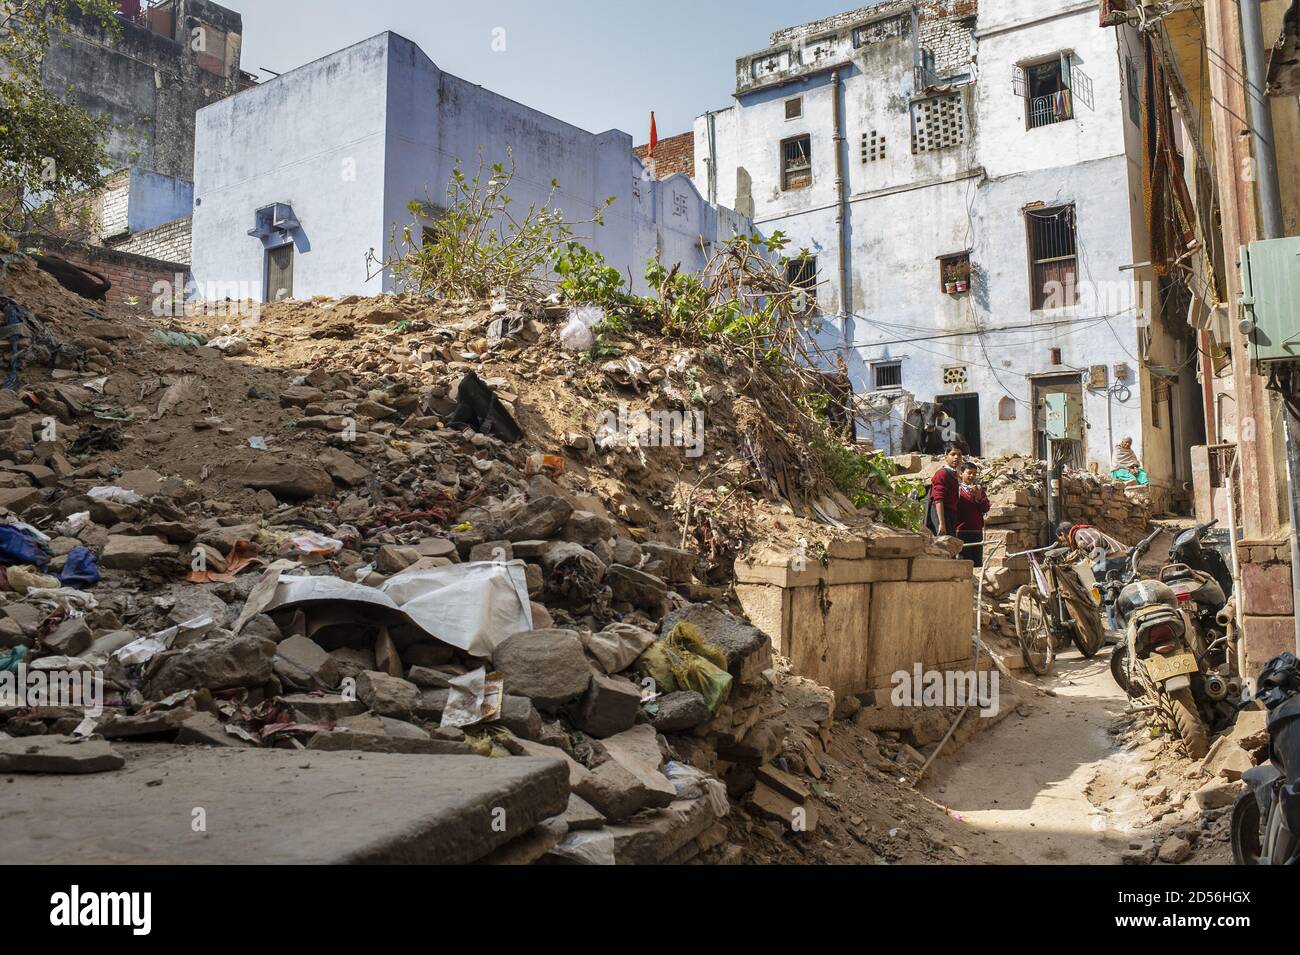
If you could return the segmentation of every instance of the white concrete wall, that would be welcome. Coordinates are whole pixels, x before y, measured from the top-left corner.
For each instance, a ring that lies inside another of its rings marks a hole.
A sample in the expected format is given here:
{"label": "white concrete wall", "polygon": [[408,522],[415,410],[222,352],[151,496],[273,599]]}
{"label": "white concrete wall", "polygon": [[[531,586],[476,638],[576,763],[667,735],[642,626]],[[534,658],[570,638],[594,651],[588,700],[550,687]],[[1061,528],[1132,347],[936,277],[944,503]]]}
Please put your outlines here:
{"label": "white concrete wall", "polygon": [[[589,220],[603,208],[605,225],[581,225],[576,233],[644,292],[645,262],[653,255],[692,271],[704,265],[704,249],[718,237],[719,217],[686,176],[655,184],[632,153],[632,136],[615,129],[595,135],[440,70],[412,41],[388,32],[290,73],[200,112],[194,257],[196,281],[262,281],[261,242],[246,235],[257,207],[276,201],[289,202],[303,225],[294,274],[294,296],[391,291],[395,284],[390,273],[366,282],[365,253],[371,248],[384,257],[413,218],[408,206],[414,200],[447,206],[447,185],[458,158],[465,176],[478,175],[480,151],[488,177],[492,163],[515,164],[510,194],[516,215],[548,203],[571,221]],[[724,212],[723,231],[734,226]]]}
{"label": "white concrete wall", "polygon": [[254,210],[274,202],[288,202],[303,225],[295,240],[294,286],[295,296],[381,291],[378,281],[366,283],[365,251],[383,248],[388,55],[389,37],[381,34],[202,109],[196,119],[193,276],[202,291],[211,283],[245,283],[259,298],[263,284],[264,250],[261,240],[246,234],[254,225]]}

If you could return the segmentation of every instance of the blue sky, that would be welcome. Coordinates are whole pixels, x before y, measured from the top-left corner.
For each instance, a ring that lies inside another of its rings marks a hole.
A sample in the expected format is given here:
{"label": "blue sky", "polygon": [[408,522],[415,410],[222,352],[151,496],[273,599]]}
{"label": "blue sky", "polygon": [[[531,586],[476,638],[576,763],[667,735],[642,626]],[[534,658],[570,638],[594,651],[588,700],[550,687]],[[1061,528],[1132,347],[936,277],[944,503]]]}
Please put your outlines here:
{"label": "blue sky", "polygon": [[[452,3],[445,0],[217,0],[243,16],[242,67],[252,73],[264,67],[281,73],[385,30],[395,31],[417,43],[443,69],[593,132],[620,127],[641,144],[647,137],[649,111],[655,110],[660,137],[688,131],[696,114],[731,103],[735,58],[767,46],[770,31],[872,3],[868,0],[823,0],[723,2],[716,0],[665,0],[654,5],[617,0],[584,3],[577,0],[481,0]],[[502,52],[492,50],[496,30],[506,45]]]}

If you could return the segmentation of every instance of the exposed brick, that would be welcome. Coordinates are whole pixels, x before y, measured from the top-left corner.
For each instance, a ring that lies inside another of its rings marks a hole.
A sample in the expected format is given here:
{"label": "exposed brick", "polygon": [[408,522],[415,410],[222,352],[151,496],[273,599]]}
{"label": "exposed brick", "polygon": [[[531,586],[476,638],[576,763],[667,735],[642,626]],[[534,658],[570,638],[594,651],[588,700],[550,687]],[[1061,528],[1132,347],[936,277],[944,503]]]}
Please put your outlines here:
{"label": "exposed brick", "polygon": [[175,285],[177,273],[181,275],[182,284],[189,279],[189,264],[161,260],[124,252],[114,249],[36,236],[24,235],[19,238],[23,247],[36,247],[48,254],[55,255],[104,275],[113,283],[108,295],[109,301],[121,303],[133,297],[147,303],[155,297],[154,286],[159,280]]}
{"label": "exposed brick", "polygon": [[[693,131],[658,140],[656,144],[652,168],[655,178],[661,180],[679,172],[693,178],[695,165],[694,156],[694,136]],[[648,144],[634,147],[634,155],[643,160],[648,160]]]}

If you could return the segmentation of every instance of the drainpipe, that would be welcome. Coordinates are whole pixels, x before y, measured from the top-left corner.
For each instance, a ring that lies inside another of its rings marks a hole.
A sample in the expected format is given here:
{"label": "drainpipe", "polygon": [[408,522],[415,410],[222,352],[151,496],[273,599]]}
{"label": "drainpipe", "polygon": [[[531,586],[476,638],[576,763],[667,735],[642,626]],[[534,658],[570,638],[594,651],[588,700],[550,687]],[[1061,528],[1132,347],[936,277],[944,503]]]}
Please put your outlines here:
{"label": "drainpipe", "polygon": [[[1266,95],[1266,69],[1260,0],[1239,0],[1246,81],[1246,93],[1250,119],[1252,146],[1258,190],[1261,238],[1267,240],[1282,238],[1284,226],[1271,110]],[[1291,560],[1296,653],[1300,656],[1300,495],[1300,446],[1297,442],[1300,425],[1284,399],[1282,408],[1287,470]]]}
{"label": "drainpipe", "polygon": [[836,224],[838,248],[839,283],[839,316],[847,330],[848,304],[848,282],[850,273],[845,236],[846,216],[846,205],[843,148],[844,137],[841,116],[841,98],[839,70],[834,70],[831,75],[833,123],[833,138],[835,158]]}
{"label": "drainpipe", "polygon": [[710,110],[706,115],[706,122],[708,146],[708,162],[709,166],[707,179],[708,199],[711,204],[717,205],[717,169],[715,113]]}

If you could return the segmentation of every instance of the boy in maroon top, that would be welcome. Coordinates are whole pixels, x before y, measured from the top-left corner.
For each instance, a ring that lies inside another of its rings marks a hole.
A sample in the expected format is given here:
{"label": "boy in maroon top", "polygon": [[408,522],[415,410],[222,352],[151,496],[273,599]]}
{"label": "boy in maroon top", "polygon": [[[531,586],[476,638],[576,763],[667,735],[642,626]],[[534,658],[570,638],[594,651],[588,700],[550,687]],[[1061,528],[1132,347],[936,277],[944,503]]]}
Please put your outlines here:
{"label": "boy in maroon top", "polygon": [[960,446],[951,445],[944,455],[944,465],[932,476],[930,496],[930,519],[928,523],[937,536],[953,535],[956,527],[960,480],[958,470],[964,459],[964,452]]}
{"label": "boy in maroon top", "polygon": [[976,483],[978,479],[978,468],[974,463],[966,462],[959,468],[960,482],[956,512],[957,516],[956,525],[957,536],[967,544],[961,556],[974,562],[974,567],[982,567],[984,516],[991,507],[986,491]]}

